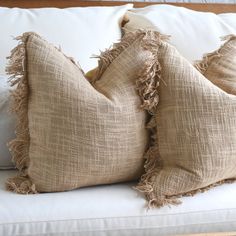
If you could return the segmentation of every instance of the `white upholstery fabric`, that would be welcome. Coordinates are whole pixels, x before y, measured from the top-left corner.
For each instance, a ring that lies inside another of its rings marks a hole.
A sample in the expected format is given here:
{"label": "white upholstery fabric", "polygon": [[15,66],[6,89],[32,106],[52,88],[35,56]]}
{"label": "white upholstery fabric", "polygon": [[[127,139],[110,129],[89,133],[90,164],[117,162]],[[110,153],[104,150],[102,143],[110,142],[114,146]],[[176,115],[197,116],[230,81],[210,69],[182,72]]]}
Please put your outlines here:
{"label": "white upholstery fabric", "polygon": [[171,35],[170,41],[179,51],[186,58],[191,61],[201,59],[203,54],[216,50],[222,43],[220,37],[230,34],[236,34],[236,13],[226,13],[222,17],[213,13],[205,12],[200,12],[181,7],[177,7],[163,4],[164,5],[155,5],[142,8],[138,8],[132,9],[130,13],[127,13],[127,18],[131,19],[125,26],[125,28],[133,30],[135,28],[143,28],[156,29],[162,33],[165,34]]}
{"label": "white upholstery fabric", "polygon": [[100,54],[99,51],[109,47],[121,37],[120,25],[119,24],[126,10],[131,8],[133,4],[127,4],[127,5],[115,7],[103,7],[69,8],[65,9],[49,8],[38,9],[0,8],[0,17],[1,21],[0,28],[0,74],[4,74],[6,61],[5,57],[9,56],[11,48],[15,47],[17,42],[12,40],[12,38],[22,34],[23,32],[30,31],[36,32],[55,45],[61,46],[63,52],[69,56],[74,57],[80,64],[85,71],[92,69],[97,66],[97,60],[89,58],[94,54]]}
{"label": "white upholstery fabric", "polygon": [[223,13],[225,14],[220,14],[218,15],[221,19],[235,30],[236,30],[236,13]]}
{"label": "white upholstery fabric", "polygon": [[37,236],[99,236],[140,236],[155,236],[191,233],[212,232],[236,231],[236,184],[226,184],[197,195],[193,198],[189,197],[183,199],[183,204],[178,206],[166,207],[159,209],[147,210],[145,198],[131,188],[135,183],[109,185],[105,186],[90,187],[68,192],[31,195],[19,195],[4,190],[4,182],[9,176],[13,176],[15,171],[0,171],[0,236],[28,236],[32,235]]}
{"label": "white upholstery fabric", "polygon": [[6,143],[14,138],[15,136],[14,129],[15,131],[15,119],[14,115],[10,114],[9,111],[9,104],[10,86],[7,82],[7,77],[1,76],[0,77],[0,151],[0,169],[4,169],[11,168],[13,167],[13,163],[11,161],[11,157],[8,149],[6,145]]}

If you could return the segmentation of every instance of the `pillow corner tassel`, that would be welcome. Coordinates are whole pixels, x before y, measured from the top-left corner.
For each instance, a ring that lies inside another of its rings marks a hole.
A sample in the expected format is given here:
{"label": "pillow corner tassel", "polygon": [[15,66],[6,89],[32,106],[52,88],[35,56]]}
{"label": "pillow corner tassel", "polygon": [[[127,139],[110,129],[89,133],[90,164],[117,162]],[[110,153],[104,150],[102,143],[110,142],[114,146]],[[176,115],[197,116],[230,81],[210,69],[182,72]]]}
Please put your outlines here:
{"label": "pillow corner tassel", "polygon": [[6,183],[5,184],[6,190],[20,194],[36,194],[37,192],[35,184],[34,185],[30,179],[29,179],[27,175],[19,174],[21,175],[17,176],[7,179]]}

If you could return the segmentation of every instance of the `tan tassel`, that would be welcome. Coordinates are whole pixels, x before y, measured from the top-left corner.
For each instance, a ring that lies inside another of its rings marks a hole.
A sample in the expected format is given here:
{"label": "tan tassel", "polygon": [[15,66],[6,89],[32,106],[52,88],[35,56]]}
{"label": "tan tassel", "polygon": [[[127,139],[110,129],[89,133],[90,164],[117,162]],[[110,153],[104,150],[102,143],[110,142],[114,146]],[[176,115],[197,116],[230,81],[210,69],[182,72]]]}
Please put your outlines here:
{"label": "tan tassel", "polygon": [[37,193],[36,188],[35,186],[27,176],[21,175],[19,176],[18,176],[11,178],[8,179],[5,185],[7,190],[10,191],[21,194],[33,194]]}

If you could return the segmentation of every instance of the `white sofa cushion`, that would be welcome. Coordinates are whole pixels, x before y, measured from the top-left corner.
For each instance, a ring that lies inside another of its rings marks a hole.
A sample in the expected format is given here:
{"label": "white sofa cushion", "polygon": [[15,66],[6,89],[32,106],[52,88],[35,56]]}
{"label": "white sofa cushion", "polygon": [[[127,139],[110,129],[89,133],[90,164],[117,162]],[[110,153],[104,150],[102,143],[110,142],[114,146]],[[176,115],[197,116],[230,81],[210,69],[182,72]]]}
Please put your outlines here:
{"label": "white sofa cushion", "polygon": [[9,104],[10,86],[7,82],[7,77],[1,76],[0,77],[0,169],[5,169],[14,167],[13,166],[13,164],[11,160],[11,156],[6,144],[8,142],[14,138],[15,136],[14,129],[15,131],[15,116],[9,113]]}
{"label": "white sofa cushion", "polygon": [[9,236],[15,235],[26,236],[73,236],[77,235],[82,236],[144,236],[142,235],[155,236],[174,235],[192,233],[223,232],[236,231],[236,184],[226,184],[197,195],[193,198],[189,197],[183,198],[183,204],[176,206],[147,210],[145,198],[140,195],[132,188],[136,183],[117,184],[85,188],[68,192],[40,194],[36,195],[19,195],[11,192],[7,192],[4,188],[4,183],[7,178],[15,175],[15,171],[0,171],[0,235]]}
{"label": "white sofa cushion", "polygon": [[89,58],[94,54],[100,54],[98,50],[103,50],[121,38],[120,23],[124,14],[128,9],[132,8],[132,4],[128,4],[123,6],[111,7],[81,7],[61,9],[53,8],[34,9],[4,8],[0,8],[0,17],[1,21],[0,28],[0,74],[5,74],[6,56],[10,56],[10,50],[15,47],[17,42],[13,42],[12,38],[22,34],[27,31],[33,31],[41,35],[46,39],[56,45],[60,46],[67,55],[72,57],[81,64],[82,67],[85,71],[94,68],[97,64],[97,60]]}
{"label": "white sofa cushion", "polygon": [[195,11],[182,7],[178,7],[164,4],[162,5],[155,5],[142,8],[136,8],[126,13],[126,19],[130,21],[124,27],[127,31],[132,31],[138,28],[152,29],[157,30],[163,34],[171,35],[170,41],[179,51],[184,57],[191,61],[201,59],[203,54],[204,53],[216,50],[222,43],[219,37],[231,34],[236,34],[236,13],[230,13],[222,14],[222,17],[213,13]]}
{"label": "white sofa cushion", "polygon": [[226,23],[234,29],[236,29],[236,13],[225,13],[217,15]]}

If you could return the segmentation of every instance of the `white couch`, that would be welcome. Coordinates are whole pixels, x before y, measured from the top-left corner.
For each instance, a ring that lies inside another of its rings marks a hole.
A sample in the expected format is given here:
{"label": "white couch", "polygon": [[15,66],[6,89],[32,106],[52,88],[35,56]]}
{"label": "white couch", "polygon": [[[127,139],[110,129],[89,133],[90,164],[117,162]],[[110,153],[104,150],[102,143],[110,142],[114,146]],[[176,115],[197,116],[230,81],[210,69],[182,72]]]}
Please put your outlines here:
{"label": "white couch", "polygon": [[[6,179],[16,174],[14,170],[0,170],[0,236],[93,236],[118,236],[123,235],[136,236],[140,235],[145,236],[180,235],[185,234],[227,232],[236,231],[236,184],[226,184],[197,195],[193,197],[184,197],[181,205],[156,209],[147,209],[147,203],[143,195],[134,190],[135,182],[83,188],[68,192],[27,195],[19,195],[5,190],[5,184]],[[16,36],[24,31],[37,30],[50,41],[62,47],[70,56],[74,56],[86,70],[91,69],[96,65],[96,61],[89,60],[89,55],[107,47],[121,36],[118,23],[122,13],[133,6],[129,5],[124,8],[114,11],[108,10],[105,15],[97,9],[87,10],[96,15],[103,14],[103,23],[109,19],[110,25],[103,26],[95,19],[91,20],[91,15],[86,19],[87,13],[81,13],[75,18],[76,10],[72,9],[67,12],[58,9],[41,11],[41,13],[36,10],[0,9],[1,22],[0,27],[0,48],[3,56],[0,56],[0,74],[4,74],[4,57],[9,53],[9,48],[13,47],[14,43],[8,43],[11,35]],[[223,14],[220,20],[225,27],[217,31],[216,35],[223,32],[236,31],[236,17]],[[51,20],[44,15],[47,11],[56,18],[57,30],[50,30]],[[2,106],[0,102],[0,125],[5,127],[4,132],[13,132],[12,123],[6,128],[1,112],[7,113],[1,110]],[[68,36],[72,31],[80,41],[82,34],[84,39],[74,48],[70,41],[77,42],[73,36]],[[217,48],[220,41],[216,40],[210,49]],[[59,20],[60,11],[66,18]],[[67,37],[63,34],[62,29],[67,31]],[[4,155],[9,155],[5,149]],[[67,17],[67,24],[63,24]],[[4,164],[0,162],[0,166],[4,167]],[[76,29],[81,30],[76,34]],[[81,20],[81,14],[85,17]],[[39,23],[39,17],[43,23]],[[85,49],[86,44],[89,49]]]}

